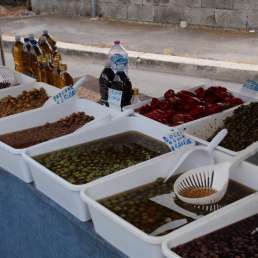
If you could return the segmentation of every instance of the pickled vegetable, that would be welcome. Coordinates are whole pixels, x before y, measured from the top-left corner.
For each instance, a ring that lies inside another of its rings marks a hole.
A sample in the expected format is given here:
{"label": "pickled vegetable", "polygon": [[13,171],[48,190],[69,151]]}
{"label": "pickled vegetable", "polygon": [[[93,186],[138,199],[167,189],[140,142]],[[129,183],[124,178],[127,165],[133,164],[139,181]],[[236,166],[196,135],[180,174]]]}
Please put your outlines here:
{"label": "pickled vegetable", "polygon": [[[193,220],[172,210],[155,203],[149,199],[158,195],[167,194],[171,192],[173,188],[173,185],[177,177],[173,177],[165,183],[162,178],[157,179],[155,182],[141,186],[141,187],[133,189],[129,191],[121,193],[99,201],[101,204],[141,230],[149,234],[161,226],[170,221],[173,221],[179,219],[187,219],[188,223]],[[223,199],[215,206],[208,205],[200,206],[196,206],[184,203],[176,198],[176,203],[183,208],[199,215],[205,215],[215,210],[240,199],[254,192],[253,190],[242,185],[234,181],[230,180],[227,193]]]}
{"label": "pickled vegetable", "polygon": [[0,140],[8,145],[18,149],[22,148],[26,148],[55,138],[60,137],[73,132],[94,119],[94,117],[86,115],[84,112],[77,112],[79,113],[74,113],[69,116],[52,123],[47,123],[44,125],[28,129],[10,133],[2,135],[0,135]]}
{"label": "pickled vegetable", "polygon": [[85,184],[97,179],[142,162],[153,158],[170,151],[169,147],[164,143],[140,133],[132,131],[120,134],[69,148],[46,154],[33,158],[52,171],[69,182],[76,185]]}

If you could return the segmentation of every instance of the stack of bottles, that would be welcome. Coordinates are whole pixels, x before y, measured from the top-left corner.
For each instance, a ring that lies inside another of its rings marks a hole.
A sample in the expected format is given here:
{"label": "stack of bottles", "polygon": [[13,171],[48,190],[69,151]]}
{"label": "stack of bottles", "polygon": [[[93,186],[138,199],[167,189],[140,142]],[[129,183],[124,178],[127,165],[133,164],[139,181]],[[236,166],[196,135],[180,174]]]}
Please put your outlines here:
{"label": "stack of bottles", "polygon": [[36,78],[40,82],[44,82],[55,86],[59,88],[62,88],[66,86],[73,86],[73,79],[67,71],[67,65],[61,63],[61,55],[58,51],[56,46],[56,42],[48,33],[48,31],[43,31],[43,33],[39,40],[35,40],[34,36],[35,35],[31,34],[22,41],[20,36],[15,36],[15,44],[13,48],[13,54],[15,66],[16,71],[23,73],[27,75]]}
{"label": "stack of bottles", "polygon": [[139,89],[133,89],[131,82],[128,76],[128,55],[126,51],[119,41],[115,41],[114,44],[109,53],[108,60],[103,71],[100,76],[99,81],[101,99],[101,103],[102,103],[108,106],[116,109],[120,109],[127,105],[134,104],[139,102]]}

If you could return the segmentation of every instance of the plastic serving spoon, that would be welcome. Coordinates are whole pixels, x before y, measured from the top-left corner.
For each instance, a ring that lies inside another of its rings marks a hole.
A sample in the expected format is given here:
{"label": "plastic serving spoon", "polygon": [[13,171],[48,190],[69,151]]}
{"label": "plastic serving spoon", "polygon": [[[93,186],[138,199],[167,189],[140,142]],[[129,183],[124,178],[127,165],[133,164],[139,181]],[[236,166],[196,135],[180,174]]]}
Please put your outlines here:
{"label": "plastic serving spoon", "polygon": [[173,230],[184,225],[188,223],[188,220],[186,219],[177,219],[179,220],[174,220],[163,225],[154,230],[150,235],[155,236],[159,235],[166,232],[170,230]]}
{"label": "plastic serving spoon", "polygon": [[43,106],[44,107],[45,107],[56,104],[61,104],[70,99],[74,97],[78,91],[81,85],[82,85],[89,80],[88,79],[87,76],[85,76],[81,78],[72,86],[67,86],[63,88],[55,95],[49,98]]}
{"label": "plastic serving spoon", "polygon": [[203,216],[199,215],[195,214],[197,213],[191,212],[183,208],[176,204],[175,200],[176,196],[175,193],[171,192],[172,193],[160,195],[152,198],[150,198],[150,200],[173,211],[178,213],[186,217],[186,218],[178,220],[174,220],[162,225],[156,229],[150,234],[154,236],[161,234],[167,231],[175,229],[184,225],[188,223],[188,218],[194,219],[195,220]]}
{"label": "plastic serving spoon", "polygon": [[[229,181],[230,173],[239,166],[242,161],[255,154],[258,150],[258,142],[251,145],[237,154],[236,156],[225,162],[213,165],[205,166],[190,170],[180,176],[175,182],[174,187],[174,191],[179,199],[184,202],[189,203],[195,205],[204,205],[209,204],[216,203],[221,200],[224,196],[227,190]],[[200,192],[209,190],[210,195],[196,198],[190,198],[183,195],[182,193],[187,190],[196,191]]]}
{"label": "plastic serving spoon", "polygon": [[197,215],[196,213],[192,212],[189,211],[183,208],[176,204],[175,200],[176,198],[176,194],[173,192],[170,193],[157,196],[150,198],[150,200],[156,203],[174,211],[178,213],[187,217],[195,220],[201,217],[201,215]]}
{"label": "plastic serving spoon", "polygon": [[201,146],[197,146],[190,150],[184,153],[173,168],[170,170],[169,168],[169,173],[164,182],[166,182],[175,172],[183,163],[186,159],[190,159],[191,157],[191,161],[197,161],[198,163],[203,165],[214,164],[214,159],[212,155],[212,154],[214,150],[221,142],[224,139],[228,132],[227,129],[223,129],[218,133],[206,147]]}

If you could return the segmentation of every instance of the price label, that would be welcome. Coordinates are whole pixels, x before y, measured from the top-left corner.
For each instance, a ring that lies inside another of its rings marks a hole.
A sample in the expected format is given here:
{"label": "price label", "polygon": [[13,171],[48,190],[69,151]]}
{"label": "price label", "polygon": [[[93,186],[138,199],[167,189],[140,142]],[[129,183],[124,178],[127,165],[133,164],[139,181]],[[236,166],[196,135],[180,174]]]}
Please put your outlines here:
{"label": "price label", "polygon": [[242,87],[242,88],[241,92],[246,95],[252,96],[257,95],[258,91],[258,82],[254,80],[247,80]]}
{"label": "price label", "polygon": [[74,87],[68,87],[66,88],[53,97],[53,98],[56,103],[57,104],[61,104],[65,102],[67,100],[71,98],[76,95],[76,91],[72,88]]}
{"label": "price label", "polygon": [[169,145],[171,149],[171,151],[177,151],[177,150],[182,148],[186,146],[196,145],[195,144],[195,142],[191,139],[185,136],[180,130],[176,129],[172,129],[170,134],[166,136],[163,137],[163,139],[165,142],[165,143]]}
{"label": "price label", "polygon": [[113,104],[119,106],[121,106],[122,96],[122,91],[117,90],[113,89],[110,89],[109,87],[108,92],[108,102],[109,104]]}

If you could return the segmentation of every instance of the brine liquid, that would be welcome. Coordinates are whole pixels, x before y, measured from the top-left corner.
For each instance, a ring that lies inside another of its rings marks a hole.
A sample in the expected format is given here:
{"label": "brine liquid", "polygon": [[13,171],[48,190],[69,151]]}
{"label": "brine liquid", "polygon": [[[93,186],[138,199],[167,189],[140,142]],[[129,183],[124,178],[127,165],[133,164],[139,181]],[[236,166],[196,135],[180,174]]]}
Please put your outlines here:
{"label": "brine liquid", "polygon": [[[121,193],[99,201],[103,205],[138,228],[149,234],[161,226],[170,221],[186,218],[190,223],[193,220],[172,210],[155,203],[149,199],[156,196],[169,193],[173,190],[173,185],[177,177],[172,177],[168,182],[164,183],[162,178],[152,183],[131,190],[123,193]],[[215,206],[195,206],[181,202],[180,200],[176,199],[176,203],[180,206],[199,215],[205,215],[215,210],[240,199],[254,192],[255,191],[242,185],[234,181],[230,180],[227,193],[223,199]]]}
{"label": "brine liquid", "polygon": [[33,158],[55,173],[71,183],[76,184],[84,184],[92,181],[96,179],[139,163],[153,158],[157,156],[161,155],[170,151],[169,147],[164,143],[141,133],[133,131],[130,131],[125,133],[119,134],[87,143],[35,157]]}

